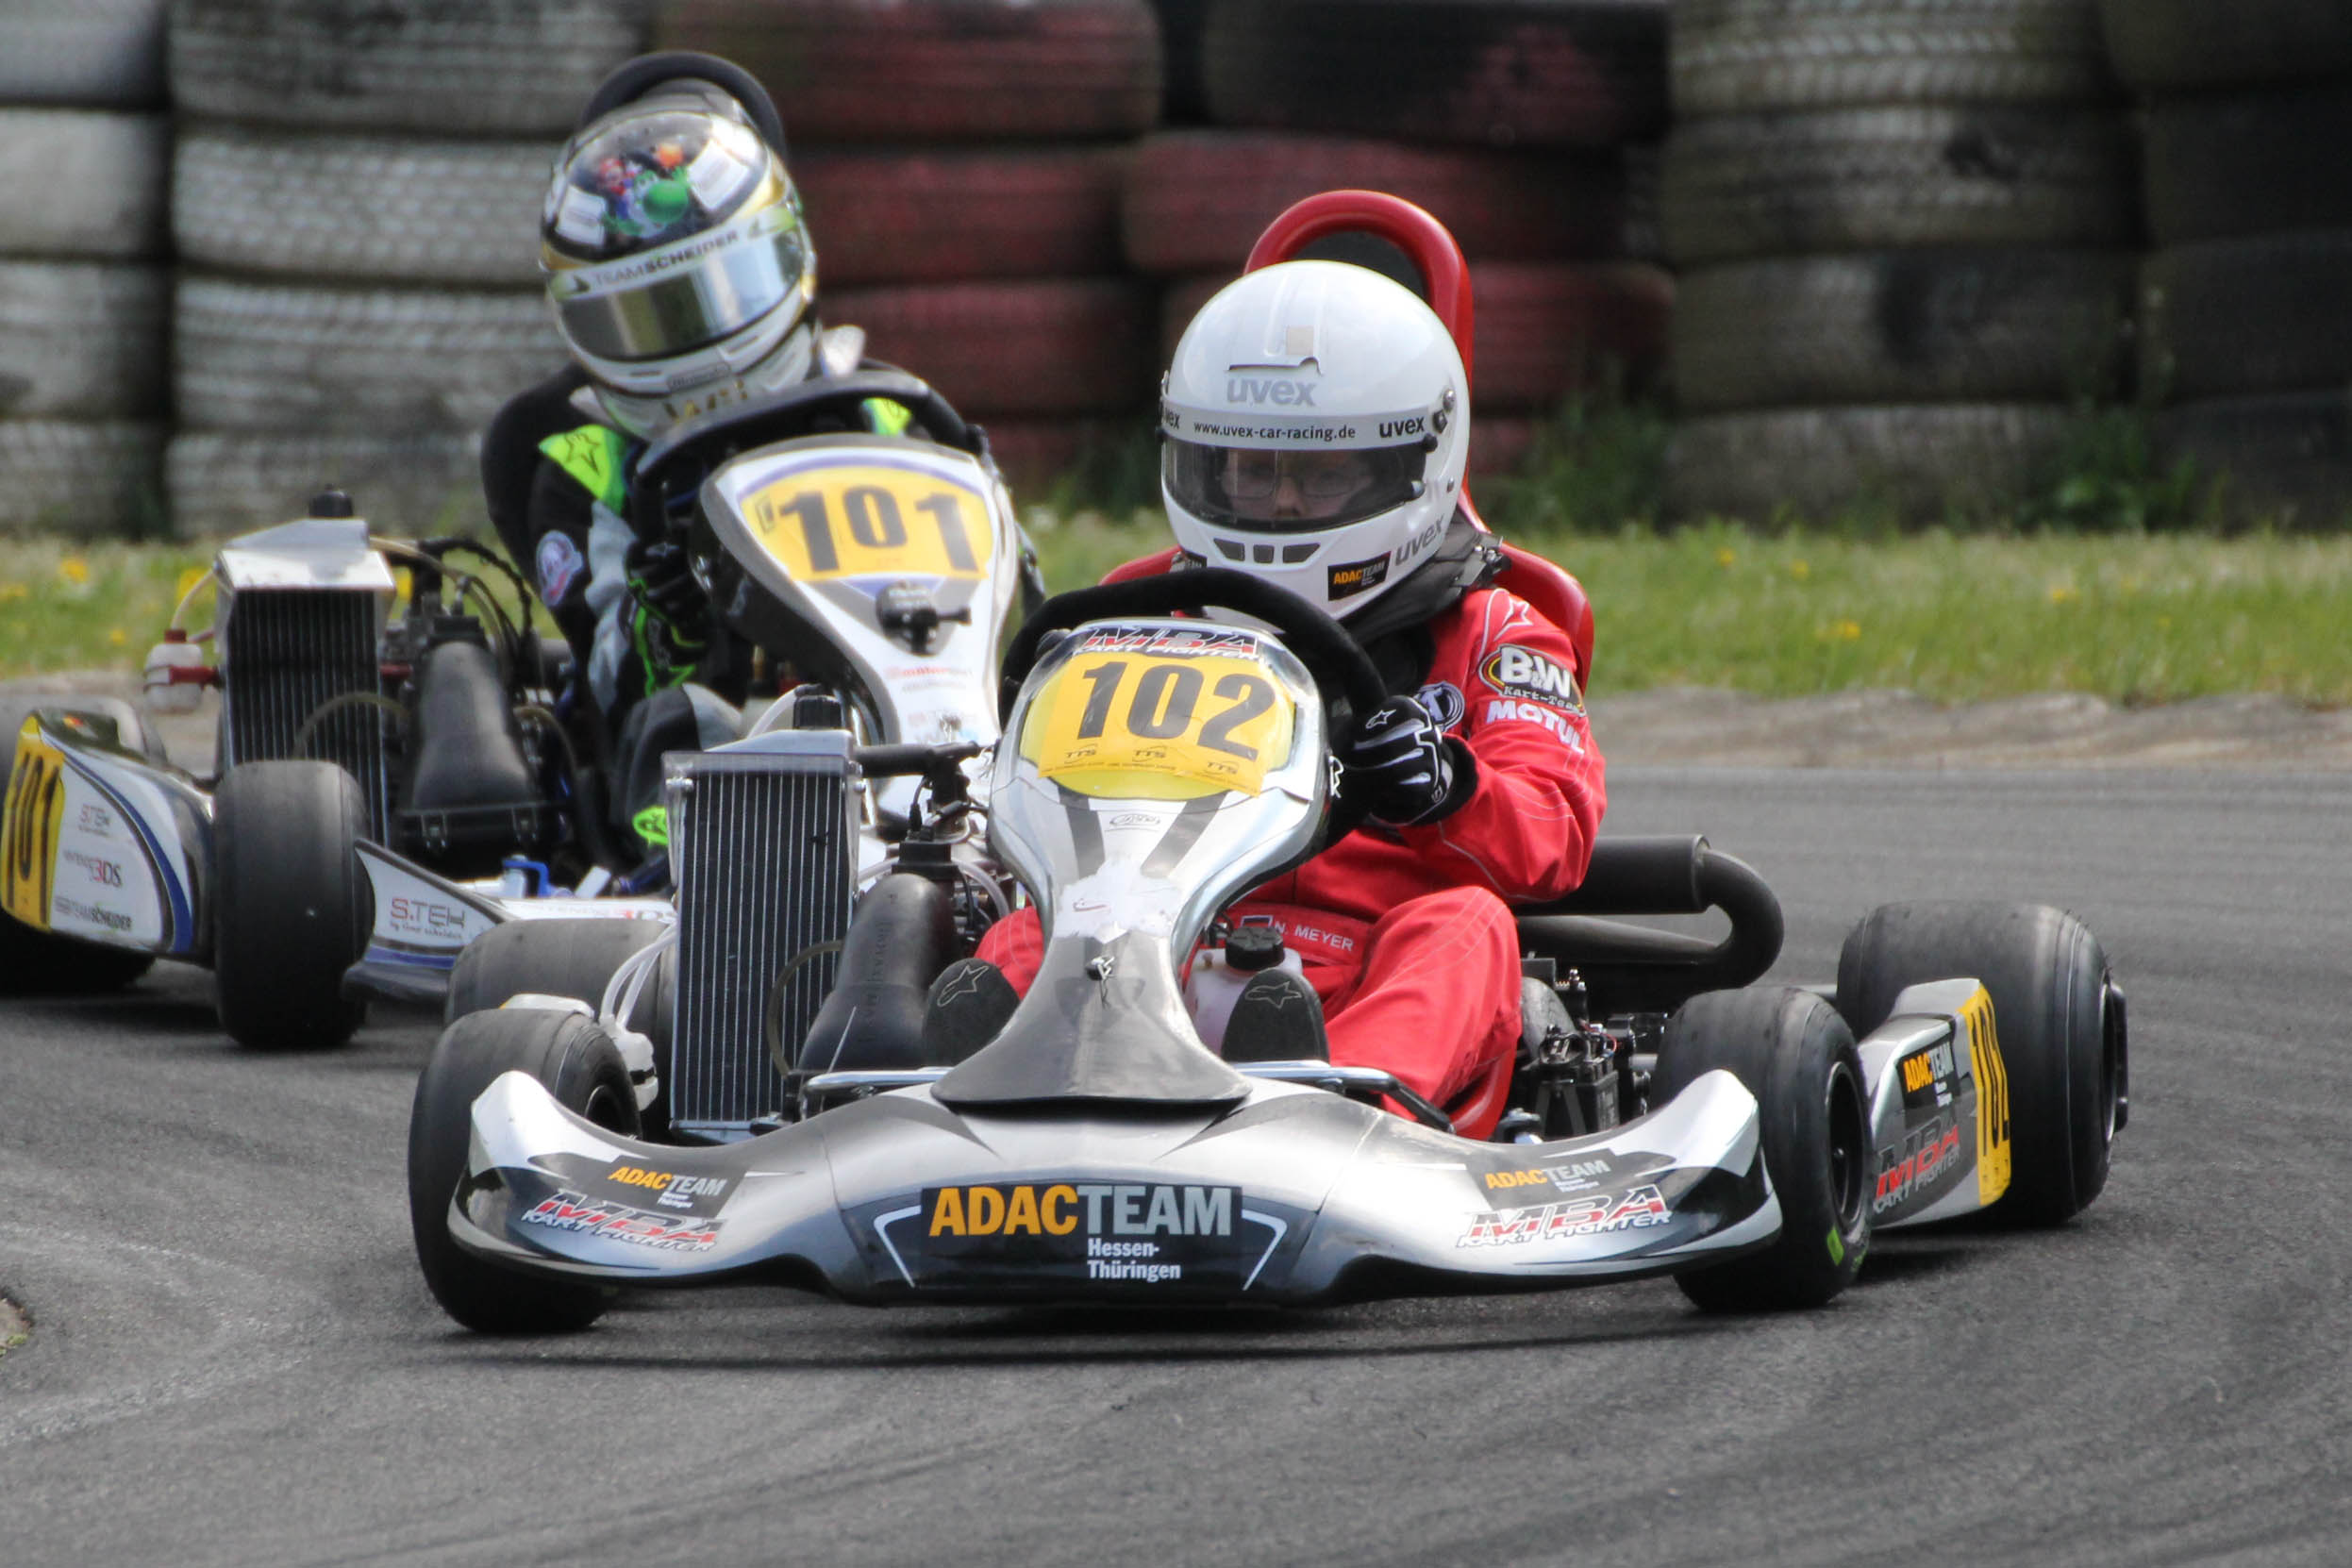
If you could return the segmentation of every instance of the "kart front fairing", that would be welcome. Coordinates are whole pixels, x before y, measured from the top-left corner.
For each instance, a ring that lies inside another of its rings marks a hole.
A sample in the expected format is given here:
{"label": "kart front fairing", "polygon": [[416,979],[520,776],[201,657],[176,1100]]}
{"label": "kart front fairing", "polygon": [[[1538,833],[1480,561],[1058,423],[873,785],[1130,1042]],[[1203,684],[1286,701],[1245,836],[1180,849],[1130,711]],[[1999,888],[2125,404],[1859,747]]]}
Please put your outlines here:
{"label": "kart front fairing", "polygon": [[1331,788],[1321,700],[1298,659],[1265,633],[1192,620],[1080,626],[1037,662],[1009,715],[991,776],[991,846],[1037,894],[1046,943],[1039,976],[998,1036],[959,1066],[720,1148],[659,1145],[616,1137],[568,1112],[526,1074],[505,1074],[475,1102],[468,1170],[451,1203],[452,1233],[467,1249],[522,1269],[655,1284],[776,1273],[867,1303],[1044,1299],[1314,1302],[1367,1295],[1560,1285],[1697,1266],[1772,1241],[1781,1219],[1760,1156],[1756,1100],[1729,1073],[1709,1073],[1648,1116],[1583,1139],[1507,1145],[1469,1141],[1304,1083],[1273,1081],[1276,1063],[1236,1068],[1202,1046],[1180,1003],[1176,969],[1219,907],[1317,845]]}

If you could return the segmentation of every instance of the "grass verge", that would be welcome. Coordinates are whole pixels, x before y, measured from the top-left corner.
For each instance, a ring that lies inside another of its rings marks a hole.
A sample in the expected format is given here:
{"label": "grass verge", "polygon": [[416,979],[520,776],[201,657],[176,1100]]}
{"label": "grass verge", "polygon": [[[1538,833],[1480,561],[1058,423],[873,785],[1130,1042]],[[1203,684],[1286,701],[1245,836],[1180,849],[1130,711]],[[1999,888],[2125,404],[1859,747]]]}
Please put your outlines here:
{"label": "grass verge", "polygon": [[[1622,692],[1663,685],[1721,686],[1776,697],[1862,687],[1897,687],[1955,703],[2048,691],[2085,691],[2122,704],[2148,704],[2227,692],[2271,692],[2320,706],[2352,705],[2352,537],[2266,534],[1921,534],[1868,540],[1802,529],[1768,533],[1711,524],[1661,535],[1637,526],[1608,534],[1536,526],[1510,537],[1578,573],[1596,605],[1598,688]],[[66,541],[0,541],[0,676],[97,667],[134,668],[210,555],[201,544],[82,546]],[[1084,511],[1063,520],[1039,509],[1030,517],[1050,582],[1059,589],[1093,581],[1115,562],[1165,546],[1165,528],[1144,515],[1122,524]],[[191,622],[209,625],[209,610],[200,598]]]}

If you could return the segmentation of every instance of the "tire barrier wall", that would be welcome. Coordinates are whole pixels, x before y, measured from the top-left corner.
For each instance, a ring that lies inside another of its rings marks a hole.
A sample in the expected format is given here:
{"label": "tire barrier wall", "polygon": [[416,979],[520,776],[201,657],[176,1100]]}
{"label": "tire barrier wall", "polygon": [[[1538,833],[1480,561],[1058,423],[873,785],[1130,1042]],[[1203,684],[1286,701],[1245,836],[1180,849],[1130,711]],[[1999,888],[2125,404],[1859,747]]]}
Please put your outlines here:
{"label": "tire barrier wall", "polygon": [[163,0],[9,0],[0,31],[0,533],[41,529],[83,535],[146,534],[163,526],[160,467],[169,405],[164,371],[169,293],[166,188],[171,131],[164,108]]}

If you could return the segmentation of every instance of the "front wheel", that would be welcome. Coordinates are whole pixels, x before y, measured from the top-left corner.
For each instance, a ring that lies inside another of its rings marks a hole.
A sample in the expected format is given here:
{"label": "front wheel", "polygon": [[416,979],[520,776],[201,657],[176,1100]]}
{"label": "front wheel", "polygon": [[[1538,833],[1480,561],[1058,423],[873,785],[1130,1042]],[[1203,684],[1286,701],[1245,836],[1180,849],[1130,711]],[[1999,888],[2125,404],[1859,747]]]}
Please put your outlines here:
{"label": "front wheel", "polygon": [[1761,987],[1704,993],[1684,1004],[1668,1022],[1650,1100],[1659,1106],[1709,1070],[1728,1070],[1758,1100],[1761,1154],[1783,1216],[1780,1236],[1763,1251],[1676,1276],[1676,1283],[1693,1302],[1708,1310],[1772,1310],[1822,1305],[1851,1284],[1867,1248],[1871,1231],[1868,1100],[1854,1035],[1833,1007],[1814,994],[1795,988]]}
{"label": "front wheel", "polygon": [[364,1004],[345,999],[341,990],[344,971],[363,955],[371,913],[354,844],[367,831],[365,803],[357,781],[337,764],[309,760],[268,760],[236,765],[223,780],[214,799],[214,871],[211,909],[216,995],[223,1028],[249,1049],[275,1051],[333,1047],[346,1043],[364,1019]]}
{"label": "front wheel", "polygon": [[427,1286],[448,1314],[469,1329],[494,1334],[557,1333],[582,1330],[603,1313],[612,1294],[607,1287],[530,1276],[480,1259],[459,1247],[449,1233],[448,1213],[468,1159],[474,1103],[494,1079],[512,1070],[528,1074],[567,1109],[613,1132],[634,1139],[640,1126],[633,1088],[617,1048],[592,1020],[576,1013],[539,1008],[503,1008],[463,1015],[443,1031],[420,1079],[412,1104],[408,1159],[409,1195],[414,1245]]}
{"label": "front wheel", "polygon": [[1840,955],[1838,1005],[1857,1032],[1866,1033],[1885,1020],[1903,988],[1928,981],[1974,976],[1991,995],[1995,1036],[2008,1086],[2013,1165],[2010,1186],[1991,1212],[2012,1223],[2042,1226],[2063,1222],[2094,1201],[2108,1177],[2113,1139],[2128,1115],[2128,1061],[2125,1004],[2101,944],[2079,919],[2053,907],[2025,904],[1927,903],[1885,906],[1874,910],[1849,935]]}

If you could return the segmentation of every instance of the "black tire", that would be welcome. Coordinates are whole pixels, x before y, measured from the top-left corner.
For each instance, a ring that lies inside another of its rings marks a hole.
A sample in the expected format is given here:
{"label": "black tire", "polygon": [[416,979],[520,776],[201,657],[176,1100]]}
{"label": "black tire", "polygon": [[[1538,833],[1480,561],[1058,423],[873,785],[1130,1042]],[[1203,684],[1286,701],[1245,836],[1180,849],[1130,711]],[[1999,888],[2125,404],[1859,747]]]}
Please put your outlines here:
{"label": "black tire", "polygon": [[2352,87],[2331,84],[2315,87],[2221,93],[2160,100],[2146,113],[2143,178],[2148,227],[2158,244],[2302,229],[2352,227],[2352,181],[2344,180],[2336,150],[2352,143]]}
{"label": "black tire", "polygon": [[1666,144],[1661,171],[1660,209],[1666,253],[1680,265],[1765,257],[1932,246],[2058,245],[2125,248],[2136,242],[2130,134],[2119,116],[2095,110],[2028,108],[1877,108],[1823,112],[1724,116],[1679,125]]}
{"label": "black tire", "polygon": [[1389,137],[1401,141],[1483,143],[1498,146],[1602,146],[1654,137],[1664,127],[1667,7],[1659,0],[1212,0],[1203,36],[1203,77],[1209,118],[1217,122]]}
{"label": "black tire", "polygon": [[[153,966],[154,955],[54,934],[24,925],[6,913],[0,913],[0,995],[14,996],[87,994],[118,991],[136,981]],[[17,735],[27,716],[38,708],[56,707],[95,712],[116,721],[123,744],[153,754],[159,749],[134,709],[119,700],[64,693],[18,691],[0,695],[0,801],[6,801],[13,771]]]}
{"label": "black tire", "polygon": [[1760,987],[1699,994],[1670,1017],[1650,1092],[1651,1105],[1661,1105],[1707,1071],[1730,1071],[1759,1101],[1761,1154],[1783,1214],[1781,1236],[1768,1247],[1731,1261],[1676,1275],[1676,1283],[1693,1302],[1708,1310],[1757,1311],[1820,1306],[1852,1283],[1869,1245],[1871,1228],[1869,1099],[1853,1033],[1835,1009],[1813,993],[1793,988]]}
{"label": "black tire", "polygon": [[1925,404],[1805,409],[1706,415],[1678,422],[1666,448],[1664,506],[1669,518],[1734,517],[1763,525],[1784,510],[1822,523],[1852,515],[1921,522],[2001,515],[2051,480],[2074,416],[2060,404]]}
{"label": "black tire", "polygon": [[2043,1226],[2063,1222],[2095,1200],[2108,1177],[2113,1136],[2128,1113],[2127,1032],[2123,1002],[2100,942],[2077,917],[2049,906],[1957,903],[1884,906],[1871,912],[1845,940],[1839,964],[1837,1004],[1858,1034],[1866,1034],[1886,1019],[1900,991],[1912,984],[1962,976],[1977,977],[1989,992],[2007,1080],[2013,1165],[2010,1188],[1991,1212],[2012,1223]]}
{"label": "black tire", "polygon": [[2133,88],[2154,90],[2255,83],[2337,75],[2352,71],[2352,12],[2338,0],[2231,0],[2225,6],[2207,0],[2098,0],[2106,37],[2117,74]]}
{"label": "black tire", "polygon": [[2094,101],[2114,92],[2093,0],[1679,0],[1674,7],[1671,64],[1674,110],[1678,117],[1865,105],[2068,103]]}
{"label": "black tire", "polygon": [[2352,380],[2352,228],[2196,242],[2153,253],[2143,265],[2139,380],[2144,397],[2163,402],[2342,387]]}
{"label": "black tire", "polygon": [[164,51],[166,0],[8,0],[5,49],[0,51],[0,102],[120,107],[160,105],[165,95]]}
{"label": "black tire", "polygon": [[84,110],[0,108],[0,144],[10,151],[0,162],[0,255],[130,260],[163,256],[169,244],[167,179],[172,153],[172,124],[166,115]]}
{"label": "black tire", "polygon": [[222,1026],[242,1046],[267,1051],[328,1048],[345,1043],[364,1020],[365,1005],[342,997],[342,973],[364,953],[371,908],[353,845],[368,832],[365,802],[358,783],[338,765],[316,760],[253,761],[231,768],[214,795],[214,876],[209,899],[216,989]]}
{"label": "black tire", "polygon": [[2156,456],[2160,472],[2186,460],[2201,478],[2217,486],[2216,509],[2225,520],[2240,524],[2274,523],[2306,528],[2333,528],[2352,520],[2352,397],[2340,390],[2201,400],[2164,409],[2154,420]]}
{"label": "black tire", "polygon": [[354,496],[361,514],[392,535],[441,533],[463,528],[481,512],[477,439],[470,434],[422,432],[406,435],[186,431],[173,437],[163,462],[173,529],[181,538],[205,538],[237,534],[275,520],[304,515],[309,497],[329,484]]}
{"label": "black tire", "polygon": [[612,69],[643,50],[645,7],[634,0],[176,0],[169,37],[173,95],[182,111],[225,119],[326,129],[376,128],[441,135],[475,132],[496,136],[566,133],[594,89]]}
{"label": "black tire", "polygon": [[583,1329],[600,1316],[613,1295],[609,1288],[545,1279],[500,1267],[463,1251],[448,1234],[447,1214],[469,1153],[473,1104],[494,1079],[511,1070],[529,1074],[562,1105],[612,1132],[634,1138],[639,1130],[634,1096],[617,1049],[590,1018],[547,1009],[504,1009],[465,1015],[443,1031],[415,1088],[408,1146],[408,1184],[413,1241],[427,1287],[450,1316],[468,1328],[492,1334],[560,1333]]}
{"label": "black tire", "polygon": [[1794,406],[1934,401],[2052,401],[2115,391],[2121,374],[2133,289],[2134,259],[2124,253],[2034,249],[1955,250],[1936,249],[1733,263],[1689,272],[1676,282],[1672,330],[1676,392],[1684,410],[1701,412]]}
{"label": "black tire", "polygon": [[[509,921],[468,944],[452,972],[443,1020],[450,1025],[468,1014],[496,1009],[516,994],[527,993],[575,998],[594,1009],[600,1006],[607,985],[625,959],[659,940],[669,927],[655,921],[602,919]],[[627,1024],[651,1041],[657,1071],[666,1084],[652,1105],[640,1112],[645,1137],[663,1138],[667,1127],[666,1078],[675,992],[675,954],[658,960]]]}
{"label": "black tire", "polygon": [[163,532],[161,465],[166,432],[160,424],[148,422],[0,419],[0,534],[36,531],[93,537],[149,536]]}
{"label": "black tire", "polygon": [[[538,218],[555,148],[553,141],[509,142],[341,135],[194,122],[181,129],[170,181],[172,232],[183,260],[229,271],[426,285],[527,287],[537,282]],[[451,202],[462,203],[464,222],[451,221]]]}
{"label": "black tire", "polygon": [[184,275],[178,282],[173,323],[175,404],[183,425],[193,428],[267,432],[469,431],[482,429],[518,387],[538,383],[566,362],[559,340],[551,332],[543,292],[353,288],[266,283]]}

